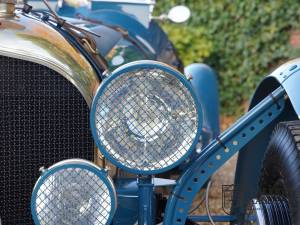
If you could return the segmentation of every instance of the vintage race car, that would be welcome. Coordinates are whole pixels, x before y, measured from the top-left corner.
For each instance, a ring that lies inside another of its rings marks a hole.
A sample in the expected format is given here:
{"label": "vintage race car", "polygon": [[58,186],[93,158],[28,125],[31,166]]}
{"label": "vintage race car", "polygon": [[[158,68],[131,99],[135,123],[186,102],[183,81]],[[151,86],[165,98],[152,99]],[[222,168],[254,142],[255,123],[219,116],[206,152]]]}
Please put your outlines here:
{"label": "vintage race car", "polygon": [[[300,158],[299,152],[300,128],[300,102],[298,98],[300,79],[300,58],[285,63],[265,78],[254,93],[248,112],[224,133],[220,134],[219,121],[219,105],[216,74],[209,66],[202,64],[183,65],[173,45],[156,21],[168,19],[174,22],[185,22],[191,14],[184,6],[176,6],[167,14],[156,18],[151,15],[156,2],[149,0],[90,0],[29,1],[22,3],[11,0],[0,0],[0,131],[1,135],[0,154],[0,225],[100,225],[113,224],[128,225],[141,224],[145,225],[160,224],[171,225],[196,224],[200,222],[242,224],[277,225],[300,224],[300,200],[299,196]],[[227,215],[211,215],[208,196],[211,184],[210,177],[235,154],[239,153],[234,185],[231,212]],[[205,191],[205,208],[208,215],[194,215],[195,208],[191,208],[201,189]]]}

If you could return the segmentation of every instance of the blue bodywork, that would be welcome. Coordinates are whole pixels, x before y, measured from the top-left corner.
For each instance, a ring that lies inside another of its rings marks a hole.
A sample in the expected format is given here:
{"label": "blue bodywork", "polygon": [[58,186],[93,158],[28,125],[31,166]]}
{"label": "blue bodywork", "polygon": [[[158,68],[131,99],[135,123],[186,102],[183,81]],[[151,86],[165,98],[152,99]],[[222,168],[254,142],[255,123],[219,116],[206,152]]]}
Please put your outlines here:
{"label": "blue bodywork", "polygon": [[[203,114],[203,126],[201,138],[202,151],[194,154],[179,165],[178,169],[180,176],[169,196],[164,215],[164,225],[183,225],[187,219],[197,222],[209,221],[208,216],[192,216],[188,215],[193,200],[217,170],[236,153],[239,152],[235,181],[237,190],[234,194],[232,214],[227,216],[213,215],[215,221],[223,222],[242,223],[247,205],[251,199],[256,197],[262,160],[272,131],[276,124],[281,121],[298,120],[300,113],[300,101],[298,97],[300,82],[300,60],[291,61],[283,65],[263,80],[256,91],[252,99],[249,111],[229,129],[220,135],[219,118],[219,104],[216,74],[211,68],[203,64],[191,64],[184,69],[174,47],[158,24],[154,20],[147,23],[138,15],[131,14],[116,2],[95,2],[90,8],[82,7],[77,9],[64,5],[58,9],[58,13],[63,16],[75,19],[82,18],[85,27],[100,34],[101,38],[96,38],[99,51],[108,61],[111,71],[123,64],[139,60],[154,60],[163,62],[185,73],[186,77],[190,79],[191,84],[201,105]],[[113,224],[131,225],[137,222],[144,224],[154,224],[157,202],[154,192],[155,186],[152,179],[146,176],[141,179],[115,179],[118,198],[118,208],[113,220]]]}
{"label": "blue bodywork", "polygon": [[193,200],[201,189],[215,172],[229,159],[236,153],[239,152],[235,181],[235,190],[233,198],[232,211],[231,215],[222,217],[218,216],[212,216],[218,221],[228,222],[229,221],[233,224],[243,224],[247,207],[251,199],[255,198],[258,190],[258,181],[264,153],[268,144],[270,136],[276,124],[282,121],[299,120],[300,101],[297,97],[297,92],[296,87],[300,87],[300,58],[284,64],[267,77],[264,80],[259,86],[252,99],[249,112],[247,113],[232,126],[202,150],[201,154],[197,159],[180,177],[168,200],[164,224],[170,225],[175,224],[184,224],[187,219],[197,222],[209,221],[209,218],[204,216],[189,216],[188,214]]}
{"label": "blue bodywork", "polygon": [[[82,19],[81,22],[77,21],[79,23],[89,29],[97,33],[101,36],[100,38],[94,37],[98,43],[98,49],[108,62],[113,70],[117,67],[136,60],[148,59],[163,62],[176,68],[181,71],[183,71],[183,64],[178,56],[174,47],[163,30],[161,28],[155,21],[151,20],[147,23],[140,18],[141,16],[130,14],[125,10],[124,3],[110,2],[108,1],[104,2],[92,1],[92,4],[91,8],[85,7],[73,8],[64,3],[61,7],[57,8],[57,13],[67,19],[72,19],[75,21],[69,20],[76,23],[75,19]],[[117,65],[112,65],[111,60],[120,52],[125,61]],[[42,7],[40,0],[33,0],[28,2],[38,8]],[[137,7],[137,9],[144,9],[138,4],[129,3],[131,8]],[[146,18],[151,17],[148,15],[142,15]]]}
{"label": "blue bodywork", "polygon": [[[164,224],[169,225],[179,224],[183,225],[188,217],[188,213],[192,204],[193,200],[201,189],[204,188],[206,183],[215,172],[228,160],[236,153],[240,151],[263,130],[281,114],[285,106],[284,96],[285,92],[283,88],[280,87],[273,92],[273,96],[277,99],[279,107],[275,104],[271,95],[265,98],[248,113],[239,120],[231,127],[214,140],[206,147],[202,151],[200,155],[197,159],[180,177],[168,200],[166,211],[166,215],[164,219]],[[198,218],[189,218],[197,221]]]}
{"label": "blue bodywork", "polygon": [[184,71],[187,77],[191,77],[191,83],[195,90],[198,98],[202,105],[203,111],[203,133],[207,133],[203,138],[203,145],[206,146],[210,141],[218,136],[220,131],[219,118],[219,99],[218,88],[217,90],[218,84],[216,74],[214,70],[210,67],[204,64],[198,64],[192,64],[186,67]]}
{"label": "blue bodywork", "polygon": [[[202,146],[206,146],[214,138],[218,136],[220,132],[219,125],[219,104],[216,74],[211,68],[203,64],[192,64],[184,69],[182,63],[177,54],[175,48],[161,28],[155,21],[150,21],[149,25],[145,26],[138,18],[125,12],[117,4],[105,3],[92,6],[92,9],[84,8],[77,9],[64,5],[57,12],[62,16],[72,18],[81,18],[87,21],[86,27],[102,36],[96,39],[99,50],[108,62],[111,70],[113,70],[124,64],[138,60],[147,59],[163,62],[183,72],[188,76],[192,76],[191,83],[201,104],[203,113],[203,126],[201,140]],[[139,207],[144,204],[139,197],[139,191],[137,179],[129,180],[120,179],[115,181],[118,197],[118,208],[113,220],[113,224],[131,225],[139,221],[143,221],[147,220],[147,216],[138,215]],[[113,62],[114,57],[122,55],[124,62],[115,66]],[[191,162],[197,158],[198,154],[194,153],[187,165],[184,164],[178,168],[183,171]],[[154,204],[155,200],[153,193],[151,198],[147,194],[143,199],[150,204]],[[150,211],[151,215],[147,223],[155,220],[155,206]],[[154,192],[146,188],[143,192]],[[121,32],[115,30],[116,27],[121,28]],[[124,36],[124,32],[129,34]]]}
{"label": "blue bodywork", "polygon": [[[93,23],[95,27],[102,25],[112,28],[122,28],[120,41],[116,42],[109,38],[107,42],[102,45],[99,45],[99,50],[102,51],[102,48],[107,48],[109,45],[112,51],[115,48],[120,48],[120,46],[124,46],[128,53],[123,56],[125,60],[123,64],[117,65],[119,66],[135,60],[150,59],[160,61],[168,64],[182,71],[183,68],[181,60],[177,56],[176,51],[173,45],[169,40],[167,36],[157,23],[152,20],[147,26],[134,15],[124,12],[123,7],[116,3],[103,2],[105,3],[95,2],[90,9],[85,7],[75,9],[64,4],[58,11],[59,14],[66,17],[75,18],[79,18]],[[124,44],[124,42],[129,39],[136,43],[134,48],[130,43]],[[100,35],[105,38],[105,34],[99,32]],[[107,59],[110,61],[112,57],[111,54]],[[137,7],[140,5],[135,6],[131,3],[131,7]],[[110,53],[106,49],[105,53]]]}
{"label": "blue bodywork", "polygon": [[279,116],[254,139],[249,143],[239,155],[237,165],[235,180],[235,185],[238,189],[234,194],[234,199],[232,211],[237,217],[240,223],[243,219],[243,214],[245,213],[247,205],[252,198],[255,198],[258,190],[259,177],[263,158],[269,141],[269,138],[276,124],[282,121],[291,121],[299,119],[300,111],[299,89],[300,85],[300,59],[296,59],[285,63],[264,79],[257,89],[252,99],[250,106],[250,110],[254,108],[261,100],[277,88],[282,88],[285,90],[286,94],[289,99],[283,113]]}
{"label": "blue bodywork", "polygon": [[116,225],[127,225],[134,224],[138,221],[139,201],[139,193],[137,181],[135,178],[131,179],[127,179],[123,178],[125,179],[116,179],[114,183],[117,191],[118,205],[117,210],[114,217],[113,224]]}
{"label": "blue bodywork", "polygon": [[[175,48],[157,22],[151,20],[147,26],[137,17],[125,11],[121,4],[109,2],[95,2],[90,9],[86,7],[74,8],[64,4],[58,9],[58,13],[62,16],[73,18],[82,18],[87,23],[86,27],[102,36],[97,38],[99,51],[105,56],[109,64],[111,71],[124,64],[143,59],[154,60],[165,63],[192,77],[191,83],[195,90],[198,98],[201,103],[204,114],[203,122],[204,126],[202,138],[202,145],[205,146],[214,138],[218,136],[220,132],[219,123],[219,109],[218,86],[216,78],[216,73],[208,66],[204,64],[191,64],[184,69],[181,61],[176,52]],[[121,54],[124,59],[124,63],[114,66],[112,62],[114,57]],[[123,32],[117,32],[114,28],[121,28]],[[128,38],[124,37],[124,31],[128,32]]]}
{"label": "blue bodywork", "polygon": [[[124,64],[138,60],[146,59],[155,60],[165,63],[185,73],[187,77],[191,77],[191,84],[195,91],[197,99],[200,101],[203,114],[203,126],[201,138],[201,146],[207,146],[211,140],[217,137],[220,133],[219,124],[219,104],[216,74],[211,68],[203,64],[193,64],[184,68],[181,61],[176,52],[175,48],[157,22],[151,20],[147,26],[136,16],[124,11],[118,3],[101,3],[93,4],[91,8],[83,7],[76,9],[64,4],[56,11],[62,16],[75,19],[81,18],[87,23],[83,25],[88,29],[102,36],[99,38],[95,37],[99,51],[105,57],[109,65],[111,71]],[[151,182],[145,183],[138,182],[137,179],[116,179],[115,183],[118,199],[118,207],[112,224],[132,225],[139,221],[139,223],[154,224],[156,208],[156,202],[153,187]],[[194,152],[187,164],[183,163],[178,169],[183,172],[198,156],[198,153]],[[121,64],[114,65],[114,58],[117,56],[121,56],[124,60]],[[142,215],[138,215],[141,210],[139,207],[144,207],[149,204],[152,206],[148,209]]]}

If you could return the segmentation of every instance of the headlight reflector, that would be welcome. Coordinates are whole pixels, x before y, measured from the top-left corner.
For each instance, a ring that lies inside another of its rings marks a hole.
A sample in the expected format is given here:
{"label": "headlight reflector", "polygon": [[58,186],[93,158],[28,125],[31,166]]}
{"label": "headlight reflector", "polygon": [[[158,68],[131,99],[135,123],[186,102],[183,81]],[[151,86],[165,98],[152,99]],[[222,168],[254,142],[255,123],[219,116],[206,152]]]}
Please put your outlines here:
{"label": "headlight reflector", "polygon": [[106,172],[97,167],[93,164],[84,160],[66,160],[51,166],[46,172],[45,171],[37,182],[33,191],[31,205],[32,215],[36,225],[54,225],[61,224],[80,225],[84,224],[99,225],[103,225],[110,224],[112,218],[115,211],[116,203],[116,194],[111,180],[108,176]]}
{"label": "headlight reflector", "polygon": [[173,168],[186,158],[197,142],[199,137],[202,124],[202,115],[201,110],[194,93],[188,81],[177,71],[164,64],[150,61],[139,61],[124,66],[115,71],[101,86],[93,102],[91,114],[91,123],[93,135],[96,142],[102,153],[115,164],[120,167],[131,172],[139,174],[152,174],[162,172]]}

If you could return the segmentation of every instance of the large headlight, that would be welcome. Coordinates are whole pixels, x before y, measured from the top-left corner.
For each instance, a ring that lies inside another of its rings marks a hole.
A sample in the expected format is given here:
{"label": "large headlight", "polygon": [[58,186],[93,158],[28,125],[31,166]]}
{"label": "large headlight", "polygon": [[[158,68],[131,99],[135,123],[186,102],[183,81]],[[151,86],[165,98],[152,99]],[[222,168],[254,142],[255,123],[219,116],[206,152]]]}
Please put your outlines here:
{"label": "large headlight", "polygon": [[151,174],[163,172],[174,167],[184,160],[194,148],[199,138],[202,124],[202,112],[191,86],[184,76],[167,65],[151,61],[138,61],[121,67],[112,73],[109,78],[102,83],[94,99],[91,112],[91,124],[93,135],[98,147],[105,156],[116,165],[130,172],[138,174]]}
{"label": "large headlight", "polygon": [[66,160],[54,165],[45,171],[35,185],[32,195],[31,208],[34,221],[36,225],[57,225],[61,224],[80,225],[86,224],[95,225],[105,225],[110,224],[116,209],[116,195],[113,183],[106,172],[87,161],[81,160]]}

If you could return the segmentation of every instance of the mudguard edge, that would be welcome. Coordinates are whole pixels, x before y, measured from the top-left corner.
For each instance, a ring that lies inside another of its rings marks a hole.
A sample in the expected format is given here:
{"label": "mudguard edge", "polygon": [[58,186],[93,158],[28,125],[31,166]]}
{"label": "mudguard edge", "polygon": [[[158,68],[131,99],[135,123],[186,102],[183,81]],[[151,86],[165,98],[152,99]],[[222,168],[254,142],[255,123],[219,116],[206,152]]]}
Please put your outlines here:
{"label": "mudguard edge", "polygon": [[299,96],[300,80],[300,58],[297,58],[282,65],[263,80],[255,92],[251,101],[249,109],[251,109],[278,87],[281,86],[285,89],[289,102],[280,116],[244,148],[244,150],[240,152],[238,158],[234,185],[235,189],[233,197],[232,212],[237,216],[238,220],[231,224],[243,224],[243,217],[247,207],[247,205],[252,198],[255,198],[258,190],[258,185],[262,161],[272,132],[277,123],[283,121],[287,121],[300,119],[300,100]]}

